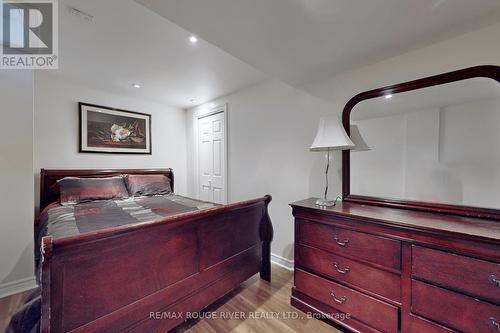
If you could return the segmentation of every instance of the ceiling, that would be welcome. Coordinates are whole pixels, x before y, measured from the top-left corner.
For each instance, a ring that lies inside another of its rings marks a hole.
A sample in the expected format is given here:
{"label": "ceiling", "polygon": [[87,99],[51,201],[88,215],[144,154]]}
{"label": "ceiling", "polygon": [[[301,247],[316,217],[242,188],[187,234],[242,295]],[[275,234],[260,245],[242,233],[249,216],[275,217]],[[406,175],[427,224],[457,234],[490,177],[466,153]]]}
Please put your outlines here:
{"label": "ceiling", "polygon": [[[96,88],[119,94],[161,102],[183,108],[191,107],[256,83],[266,78],[264,74],[220,49],[202,40],[192,45],[188,40],[190,33],[137,3],[131,0],[60,0],[59,38],[60,42],[59,70],[50,71],[51,74]],[[72,6],[95,17],[91,22],[69,13]],[[131,87],[134,82],[143,86],[139,89]],[[194,97],[197,101],[191,102]]]}
{"label": "ceiling", "polygon": [[496,0],[218,0],[136,0],[171,21],[195,33],[208,41],[267,74],[296,86],[327,77],[346,70],[366,65],[448,38],[500,21],[500,1]]}
{"label": "ceiling", "polygon": [[[59,69],[49,73],[68,80],[122,95],[157,101],[182,108],[192,107],[255,84],[270,77],[279,79],[294,86],[328,77],[342,71],[372,63],[439,40],[500,21],[500,0],[494,0],[233,0],[60,0],[59,37]],[[92,15],[94,20],[89,21],[69,13],[72,7]],[[193,44],[187,41],[192,32],[199,37],[199,43]],[[141,84],[141,89],[132,88],[133,83]]]}

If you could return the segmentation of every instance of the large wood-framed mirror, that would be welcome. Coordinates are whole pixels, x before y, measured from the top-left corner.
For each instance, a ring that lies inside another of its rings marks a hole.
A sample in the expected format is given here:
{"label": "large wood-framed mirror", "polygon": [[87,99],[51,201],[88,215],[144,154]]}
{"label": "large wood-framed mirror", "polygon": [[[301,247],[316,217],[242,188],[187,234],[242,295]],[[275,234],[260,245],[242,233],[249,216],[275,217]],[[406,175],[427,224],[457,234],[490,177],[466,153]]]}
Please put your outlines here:
{"label": "large wood-framed mirror", "polygon": [[420,210],[500,220],[500,66],[486,65],[473,67],[364,92],[353,97],[346,105],[343,112],[343,124],[349,135],[352,124],[356,126],[370,150],[343,152],[343,193],[344,201]]}

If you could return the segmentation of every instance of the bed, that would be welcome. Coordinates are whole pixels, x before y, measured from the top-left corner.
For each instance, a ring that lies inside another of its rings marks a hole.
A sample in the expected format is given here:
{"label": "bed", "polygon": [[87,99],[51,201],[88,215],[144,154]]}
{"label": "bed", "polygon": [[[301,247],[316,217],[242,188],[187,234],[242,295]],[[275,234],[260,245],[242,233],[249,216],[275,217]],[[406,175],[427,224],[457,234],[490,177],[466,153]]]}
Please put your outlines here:
{"label": "bed", "polygon": [[[41,221],[38,226],[44,236],[40,238],[41,252],[40,261],[41,283],[41,332],[164,332],[184,321],[186,313],[200,311],[258,272],[263,280],[270,281],[270,244],[274,233],[267,209],[271,196],[225,205],[216,205],[170,194],[164,198],[151,198],[120,202],[88,202],[73,212],[71,224],[67,224],[58,237],[46,231],[52,229]],[[51,211],[53,215],[68,216],[59,205],[48,206],[59,198],[57,181],[66,177],[96,178],[122,174],[164,175],[169,178],[173,190],[174,180],[172,169],[138,170],[45,170],[41,169],[41,181],[40,210]],[[99,222],[100,215],[109,213],[108,206],[123,210],[130,208],[126,205],[134,205],[134,209],[146,208],[157,215],[152,221],[142,218],[135,221],[123,216],[117,218],[117,222],[95,228],[87,226]],[[84,217],[75,222],[75,216]]]}

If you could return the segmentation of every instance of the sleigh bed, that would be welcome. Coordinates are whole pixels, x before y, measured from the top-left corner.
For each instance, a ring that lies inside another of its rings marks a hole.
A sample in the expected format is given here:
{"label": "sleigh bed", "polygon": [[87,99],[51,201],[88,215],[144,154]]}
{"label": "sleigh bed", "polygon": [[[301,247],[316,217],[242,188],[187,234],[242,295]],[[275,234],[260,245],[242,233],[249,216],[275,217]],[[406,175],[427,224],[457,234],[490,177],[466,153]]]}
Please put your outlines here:
{"label": "sleigh bed", "polygon": [[[162,199],[171,203],[162,210],[176,213],[149,221],[140,221],[136,223],[119,223],[115,226],[107,226],[59,237],[49,234],[40,238],[41,248],[40,270],[41,274],[41,332],[164,332],[184,321],[186,312],[193,312],[201,310],[258,272],[263,280],[270,281],[270,243],[272,239],[272,227],[267,211],[271,197],[267,196],[257,199],[225,205],[214,205],[187,198],[172,195],[165,198],[151,198],[132,203],[143,206],[156,207],[153,211],[161,212],[157,202]],[[66,177],[99,178],[120,174],[164,175],[169,178],[173,190],[173,174],[171,169],[155,170],[42,170],[40,207],[42,211],[59,198],[57,181]],[[82,210],[88,215],[102,213],[103,203],[90,203]],[[176,210],[181,205],[201,209]]]}

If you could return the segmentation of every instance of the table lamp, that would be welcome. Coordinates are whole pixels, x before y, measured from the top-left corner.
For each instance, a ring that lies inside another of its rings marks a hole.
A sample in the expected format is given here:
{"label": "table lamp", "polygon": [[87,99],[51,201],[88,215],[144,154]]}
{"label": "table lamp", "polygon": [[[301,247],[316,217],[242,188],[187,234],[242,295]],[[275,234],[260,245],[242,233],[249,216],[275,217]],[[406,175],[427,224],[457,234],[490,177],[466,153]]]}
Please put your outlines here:
{"label": "table lamp", "polygon": [[334,206],[337,200],[328,200],[328,175],[330,163],[330,150],[345,150],[354,148],[355,144],[351,140],[344,129],[339,117],[335,116],[330,117],[325,117],[320,119],[319,127],[313,143],[310,148],[311,151],[327,151],[327,164],[325,173],[326,185],[323,199],[319,199],[316,201],[316,205],[326,207]]}

